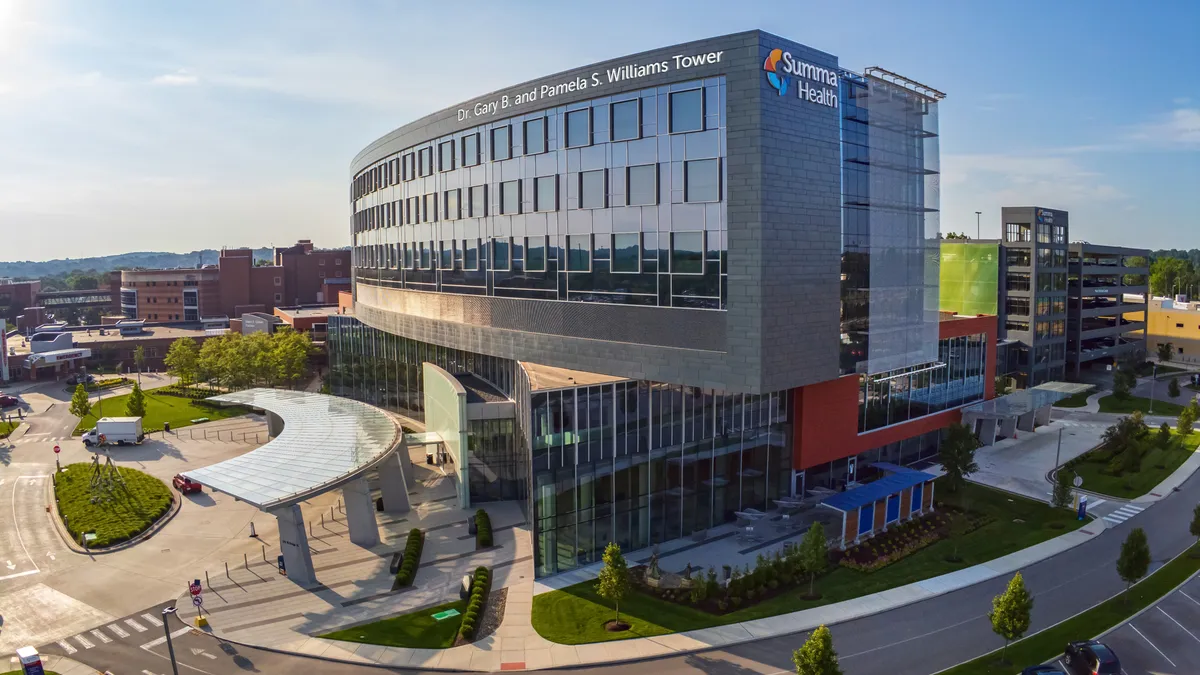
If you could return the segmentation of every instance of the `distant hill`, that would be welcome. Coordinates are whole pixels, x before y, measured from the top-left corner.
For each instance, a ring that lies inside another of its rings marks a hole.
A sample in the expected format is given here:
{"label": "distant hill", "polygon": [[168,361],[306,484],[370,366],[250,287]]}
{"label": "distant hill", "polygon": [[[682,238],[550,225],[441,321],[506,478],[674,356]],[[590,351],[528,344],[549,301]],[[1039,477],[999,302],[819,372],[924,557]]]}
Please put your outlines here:
{"label": "distant hill", "polygon": [[[206,249],[187,253],[153,252],[134,252],[115,255],[75,259],[71,258],[45,261],[22,261],[0,262],[0,277],[25,278],[39,278],[69,273],[74,270],[93,270],[97,272],[105,272],[116,269],[130,269],[134,268],[163,269],[190,267],[207,264],[218,264],[219,250]],[[255,260],[272,260],[272,248],[258,248],[254,250]]]}

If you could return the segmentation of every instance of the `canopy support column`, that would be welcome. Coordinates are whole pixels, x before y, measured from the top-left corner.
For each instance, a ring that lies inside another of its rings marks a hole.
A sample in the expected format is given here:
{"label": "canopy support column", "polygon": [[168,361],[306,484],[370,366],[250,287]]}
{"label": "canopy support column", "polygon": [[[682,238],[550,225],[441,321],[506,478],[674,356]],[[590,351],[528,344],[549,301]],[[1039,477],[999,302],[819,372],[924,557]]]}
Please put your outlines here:
{"label": "canopy support column", "polygon": [[365,547],[371,547],[379,544],[379,535],[374,506],[371,499],[369,487],[365,478],[360,477],[348,483],[342,488],[346,519],[351,542],[357,545]]}
{"label": "canopy support column", "polygon": [[411,464],[405,468],[404,463],[409,463],[406,447],[402,446],[399,450],[391,454],[379,465],[378,470],[379,481],[385,513],[407,513],[411,508],[408,493],[407,474],[413,473]]}
{"label": "canopy support column", "polygon": [[286,574],[289,579],[301,584],[309,584],[317,582],[302,513],[299,505],[292,505],[268,512],[277,518],[281,552],[283,556]]}

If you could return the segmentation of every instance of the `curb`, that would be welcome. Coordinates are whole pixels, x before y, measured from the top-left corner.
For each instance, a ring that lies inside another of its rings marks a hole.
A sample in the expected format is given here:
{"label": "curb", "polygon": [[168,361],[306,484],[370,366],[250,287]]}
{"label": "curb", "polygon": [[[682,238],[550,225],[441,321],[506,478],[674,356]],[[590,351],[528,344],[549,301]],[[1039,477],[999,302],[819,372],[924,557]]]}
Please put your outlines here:
{"label": "curb", "polygon": [[56,532],[73,553],[90,556],[114,553],[128,549],[150,538],[159,532],[178,514],[182,507],[182,497],[172,492],[172,502],[169,510],[146,530],[130,539],[110,547],[99,549],[89,549],[81,547],[70,535],[66,529],[57,508],[57,502],[53,491],[54,481],[52,472],[52,480],[47,482],[47,500]]}

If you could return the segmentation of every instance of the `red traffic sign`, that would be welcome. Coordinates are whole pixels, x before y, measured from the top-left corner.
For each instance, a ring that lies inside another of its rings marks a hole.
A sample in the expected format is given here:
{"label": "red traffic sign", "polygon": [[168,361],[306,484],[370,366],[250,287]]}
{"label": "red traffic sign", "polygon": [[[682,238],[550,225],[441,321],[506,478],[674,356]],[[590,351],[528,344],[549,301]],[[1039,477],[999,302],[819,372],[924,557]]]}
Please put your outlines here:
{"label": "red traffic sign", "polygon": [[61,451],[61,449],[59,445],[54,445],[53,450],[55,454],[59,454]]}
{"label": "red traffic sign", "polygon": [[202,588],[199,580],[195,580],[189,584],[189,590],[190,594],[194,596],[198,596],[202,592]]}

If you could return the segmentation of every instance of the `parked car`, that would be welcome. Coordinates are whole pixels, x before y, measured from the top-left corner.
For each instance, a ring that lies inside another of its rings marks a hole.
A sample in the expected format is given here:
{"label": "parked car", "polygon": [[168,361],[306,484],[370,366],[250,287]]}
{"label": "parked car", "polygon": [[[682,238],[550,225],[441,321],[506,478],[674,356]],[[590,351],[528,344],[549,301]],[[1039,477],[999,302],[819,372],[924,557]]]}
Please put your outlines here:
{"label": "parked car", "polygon": [[19,405],[20,402],[19,399],[13,396],[9,395],[0,394],[0,408],[5,408]]}
{"label": "parked car", "polygon": [[1070,642],[1065,649],[1063,661],[1069,670],[1076,675],[1121,675],[1123,671],[1119,660],[1115,653],[1106,645],[1094,640]]}
{"label": "parked car", "polygon": [[1054,666],[1046,665],[1037,665],[1028,667],[1021,671],[1021,675],[1065,675],[1060,669]]}
{"label": "parked car", "polygon": [[180,474],[175,476],[173,479],[173,487],[183,494],[202,492],[202,485]]}
{"label": "parked car", "polygon": [[90,374],[83,376],[77,374],[73,374],[68,377],[67,382],[69,384],[82,384],[86,382],[86,384],[90,385],[95,383],[95,377]]}

